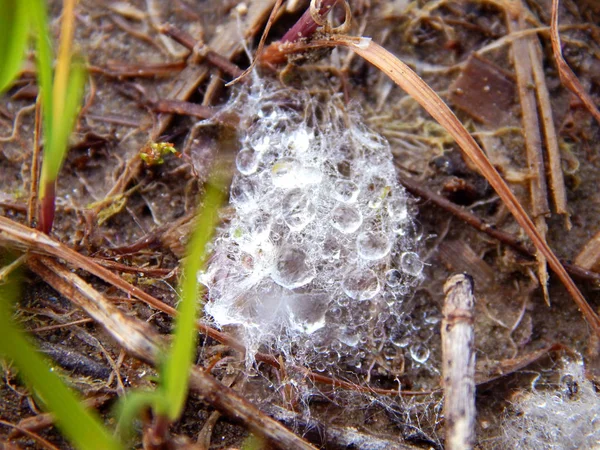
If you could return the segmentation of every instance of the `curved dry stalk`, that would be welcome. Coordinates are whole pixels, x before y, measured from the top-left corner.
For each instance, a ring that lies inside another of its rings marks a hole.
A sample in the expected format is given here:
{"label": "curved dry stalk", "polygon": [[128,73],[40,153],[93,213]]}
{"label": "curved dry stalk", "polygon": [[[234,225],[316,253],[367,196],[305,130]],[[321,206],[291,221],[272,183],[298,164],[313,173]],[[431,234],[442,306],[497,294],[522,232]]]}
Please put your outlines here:
{"label": "curved dry stalk", "polygon": [[277,14],[281,6],[283,0],[276,0],[275,4],[270,14],[264,31],[262,35],[254,58],[249,67],[243,71],[240,75],[225,85],[226,87],[231,86],[243,80],[254,68],[263,50],[266,39],[271,28],[275,20]]}
{"label": "curved dry stalk", "polygon": [[551,27],[551,31],[550,35],[553,52],[561,81],[571,92],[579,98],[598,123],[600,125],[600,112],[575,75],[565,60],[562,54],[561,43],[558,28],[558,12],[559,0],[553,0],[552,6]]}
{"label": "curved dry stalk", "polygon": [[417,101],[456,141],[463,152],[475,165],[502,199],[519,224],[527,234],[535,246],[547,260],[551,268],[559,278],[583,314],[586,320],[595,333],[600,336],[600,319],[584,297],[556,256],[539,233],[534,224],[506,183],[491,163],[481,148],[442,99],[408,66],[391,53],[376,43],[367,38],[354,38],[342,36],[333,37],[326,41],[315,41],[310,45],[314,47],[343,46],[349,48],[386,74],[401,88]]}

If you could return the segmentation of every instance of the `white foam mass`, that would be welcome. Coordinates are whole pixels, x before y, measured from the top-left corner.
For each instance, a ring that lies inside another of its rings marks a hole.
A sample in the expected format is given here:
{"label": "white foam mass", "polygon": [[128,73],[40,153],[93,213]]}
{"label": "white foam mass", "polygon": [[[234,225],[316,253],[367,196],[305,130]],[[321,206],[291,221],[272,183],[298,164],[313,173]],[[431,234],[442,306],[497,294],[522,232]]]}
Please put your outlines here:
{"label": "white foam mass", "polygon": [[[236,159],[237,172],[231,186],[230,203],[235,211],[229,223],[218,232],[210,265],[198,278],[209,288],[206,310],[218,327],[235,326],[248,350],[249,362],[261,346],[284,352],[287,357],[324,367],[334,365],[342,358],[358,366],[366,350],[356,355],[356,347],[369,345],[373,330],[378,327],[380,335],[405,336],[401,319],[403,299],[421,276],[422,265],[415,250],[412,213],[406,191],[397,183],[389,143],[363,125],[358,110],[345,106],[339,97],[333,95],[325,101],[315,101],[307,92],[269,87],[266,82],[261,81],[253,87],[240,92],[227,109],[240,115],[241,147]],[[426,359],[423,352],[418,352],[419,363]]]}
{"label": "white foam mass", "polygon": [[600,397],[594,383],[586,378],[584,364],[580,361],[575,361],[562,357],[561,361],[562,367],[557,371],[560,376],[556,384],[536,389],[534,384],[532,391],[521,394],[512,405],[502,424],[504,429],[504,436],[502,448],[516,448],[529,450],[546,449],[557,450],[596,449],[600,448]]}

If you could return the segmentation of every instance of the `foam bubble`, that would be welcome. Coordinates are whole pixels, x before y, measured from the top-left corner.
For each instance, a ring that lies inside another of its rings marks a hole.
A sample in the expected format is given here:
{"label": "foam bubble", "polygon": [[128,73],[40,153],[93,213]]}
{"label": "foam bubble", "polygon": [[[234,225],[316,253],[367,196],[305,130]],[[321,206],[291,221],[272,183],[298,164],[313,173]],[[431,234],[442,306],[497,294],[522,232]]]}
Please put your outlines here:
{"label": "foam bubble", "polygon": [[254,150],[248,149],[243,149],[237,154],[236,159],[236,166],[239,172],[245,175],[250,175],[256,172],[259,164],[259,160],[258,156]]}
{"label": "foam bubble", "polygon": [[363,232],[358,235],[357,240],[357,250],[360,257],[369,260],[378,260],[383,258],[390,252],[392,245],[392,241],[385,233],[379,232]]}
{"label": "foam bubble", "polygon": [[342,287],[344,291],[350,298],[358,300],[367,300],[371,299],[377,295],[380,289],[380,284],[376,274],[373,270],[369,269],[358,268],[348,273],[345,277],[342,283]]}
{"label": "foam bubble", "polygon": [[355,182],[348,180],[339,180],[335,182],[333,191],[332,193],[335,199],[345,203],[354,203],[357,199],[360,192],[360,188]]}
{"label": "foam bubble", "polygon": [[306,227],[311,222],[315,216],[315,208],[310,199],[309,193],[297,188],[287,193],[282,200],[282,215],[285,222],[292,231],[300,231]]}
{"label": "foam bubble", "polygon": [[331,216],[331,221],[334,228],[345,234],[350,234],[355,232],[362,225],[362,215],[359,209],[353,206],[339,204],[333,210]]}
{"label": "foam bubble", "polygon": [[302,249],[292,246],[288,246],[281,249],[270,277],[279,285],[288,289],[294,289],[305,285],[311,282],[316,275],[314,267],[310,265],[306,254]]}
{"label": "foam bubble", "polygon": [[424,266],[423,262],[419,258],[417,254],[413,252],[404,252],[401,257],[401,265],[402,271],[414,277],[418,277],[422,273]]}

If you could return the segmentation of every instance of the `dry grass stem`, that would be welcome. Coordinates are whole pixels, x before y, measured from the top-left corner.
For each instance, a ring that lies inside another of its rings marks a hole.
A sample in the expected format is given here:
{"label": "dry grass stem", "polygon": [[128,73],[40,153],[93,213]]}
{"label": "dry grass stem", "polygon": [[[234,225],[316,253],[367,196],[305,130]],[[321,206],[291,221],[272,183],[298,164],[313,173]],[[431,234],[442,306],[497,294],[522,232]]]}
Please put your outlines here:
{"label": "dry grass stem", "polygon": [[[427,200],[448,211],[468,225],[513,248],[522,254],[535,258],[535,250],[521,241],[519,238],[497,228],[493,225],[479,218],[466,209],[456,204],[424,187],[421,183],[408,177],[399,177],[400,183],[410,192],[417,196]],[[591,271],[578,264],[573,264],[561,259],[561,263],[571,275],[581,279],[600,283],[600,274]]]}
{"label": "dry grass stem", "polygon": [[471,449],[475,441],[474,427],[475,423],[475,393],[474,310],[475,299],[473,293],[473,282],[471,277],[465,274],[458,274],[449,278],[443,287],[446,295],[443,310],[443,317],[441,329],[442,349],[442,371],[444,383],[444,414],[446,434],[446,449],[451,450],[464,450]]}
{"label": "dry grass stem", "polygon": [[[42,448],[50,450],[59,450],[58,448],[48,441],[37,434],[27,429],[3,420],[0,420],[0,424],[7,426],[16,430],[32,439],[38,443]],[[11,450],[19,447],[6,446],[7,450]],[[4,446],[4,443],[1,444]]]}
{"label": "dry grass stem", "polygon": [[[512,41],[513,64],[516,74],[519,97],[521,106],[523,131],[529,172],[530,198],[531,204],[531,214],[537,230],[542,239],[546,241],[547,226],[544,218],[550,213],[548,201],[544,162],[538,115],[538,111],[535,93],[530,86],[535,86],[531,56],[531,52],[535,38],[531,36]],[[549,304],[549,297],[547,287],[548,279],[546,259],[538,249],[536,253],[538,275],[546,303]],[[524,5],[518,1],[519,7],[515,14],[510,14],[507,10],[507,27],[510,33],[517,32],[525,28],[524,13]]]}
{"label": "dry grass stem", "polygon": [[586,269],[596,271],[600,270],[600,231],[598,231],[584,246],[575,259],[575,263],[580,266]]}
{"label": "dry grass stem", "polygon": [[283,0],[276,0],[274,5],[268,18],[266,26],[262,34],[257,50],[256,50],[254,58],[249,66],[237,77],[225,85],[229,87],[233,85],[245,78],[249,74],[253,71],[263,51],[266,40],[269,32],[275,20]]}
{"label": "dry grass stem", "polygon": [[550,266],[565,286],[584,316],[594,333],[600,336],[600,320],[581,293],[543,237],[537,231],[536,227],[510,189],[488,159],[485,153],[439,96],[413,71],[405,64],[392,54],[379,45],[369,40],[338,37],[329,41],[320,41],[315,45],[327,46],[342,45],[351,49],[385,73],[418,102],[436,120],[450,133],[464,153],[476,166],[505,203],[511,213],[530,238],[535,246],[547,260]]}
{"label": "dry grass stem", "polygon": [[[9,438],[14,439],[20,436],[24,432],[21,430],[27,430],[31,432],[35,432],[51,426],[55,424],[55,416],[51,413],[44,413],[23,419],[18,423],[18,427],[10,433]],[[82,400],[82,403],[88,408],[99,408],[111,399],[114,395],[104,394]]]}
{"label": "dry grass stem", "polygon": [[539,41],[537,39],[530,41],[530,57],[532,64],[533,73],[539,109],[539,113],[544,134],[548,165],[548,175],[550,183],[551,191],[557,213],[565,216],[567,229],[571,228],[567,203],[566,191],[561,160],[561,156],[555,127],[550,98],[543,67],[542,50]]}
{"label": "dry grass stem", "polygon": [[36,101],[35,112],[34,137],[34,144],[31,159],[31,171],[30,169],[31,178],[28,202],[27,215],[27,222],[29,226],[33,226],[33,222],[35,218],[36,214],[38,198],[39,166],[41,147],[42,125],[41,96],[38,96]]}
{"label": "dry grass stem", "polygon": [[600,125],[600,111],[596,106],[593,100],[585,90],[573,72],[566,62],[562,54],[560,37],[558,31],[558,18],[559,0],[553,0],[552,5],[551,28],[551,34],[550,34],[554,58],[556,62],[560,78],[563,84],[575,95],[580,99],[590,113]]}

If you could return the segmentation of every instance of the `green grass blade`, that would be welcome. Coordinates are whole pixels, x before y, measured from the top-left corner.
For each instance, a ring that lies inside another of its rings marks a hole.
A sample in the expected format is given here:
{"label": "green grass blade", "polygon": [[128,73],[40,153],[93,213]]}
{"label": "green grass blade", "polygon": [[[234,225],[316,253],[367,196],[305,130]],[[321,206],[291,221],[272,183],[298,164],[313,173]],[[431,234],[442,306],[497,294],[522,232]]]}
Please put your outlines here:
{"label": "green grass blade", "polygon": [[117,404],[116,415],[119,424],[118,427],[120,437],[127,442],[131,437],[134,420],[139,417],[141,412],[146,408],[160,409],[160,403],[164,400],[158,391],[134,391],[121,398]]}
{"label": "green grass blade", "polygon": [[0,93],[7,89],[16,77],[22,65],[27,44],[27,40],[29,28],[29,24],[27,8],[27,1],[21,0],[0,0],[0,62]]}
{"label": "green grass blade", "polygon": [[56,180],[67,153],[69,136],[73,130],[83,95],[86,76],[82,62],[73,62],[72,42],[74,33],[74,10],[77,0],[64,0],[62,17],[60,43],[55,73],[53,75],[52,66],[53,60],[51,38],[48,28],[48,19],[44,0],[29,0],[33,3],[32,11],[33,23],[38,36],[37,43],[37,61],[38,83],[41,90],[43,110],[44,134],[44,149],[41,174],[39,184],[40,209],[38,219],[40,229],[48,234],[51,230],[54,217]]}
{"label": "green grass blade", "polygon": [[122,448],[101,423],[99,418],[95,413],[84,408],[72,391],[66,387],[56,373],[52,372],[51,367],[12,321],[9,302],[16,297],[15,291],[4,288],[0,290],[0,356],[13,362],[30,387],[34,390],[57,419],[57,425],[64,434],[79,450],[109,450]]}
{"label": "green grass blade", "polygon": [[[199,293],[197,275],[201,268],[205,266],[208,257],[206,246],[211,240],[218,221],[218,211],[225,198],[225,185],[216,175],[208,185],[202,206],[196,220],[196,225],[189,242],[187,254],[183,269],[183,279],[180,285],[181,302],[178,307],[173,344],[164,367],[164,394],[167,398],[168,411],[160,411],[166,414],[172,422],[180,416],[184,406],[188,389],[189,372],[192,364],[196,345],[197,332],[195,325],[199,303],[198,299]],[[214,173],[220,172],[216,169]]]}
{"label": "green grass blade", "polygon": [[[74,128],[81,105],[86,79],[86,73],[85,68],[82,62],[77,61],[72,64],[68,79],[69,83],[69,88],[62,91],[55,90],[53,99],[56,104],[61,103],[60,116],[54,115],[53,129],[51,135],[51,139],[44,151],[42,174],[42,179],[50,181],[56,180],[59,172],[64,161],[68,148],[69,138]],[[59,116],[61,120],[56,120]]]}
{"label": "green grass blade", "polygon": [[53,82],[53,62],[52,39],[49,31],[46,4],[45,0],[30,0],[26,2],[30,7],[30,11],[32,22],[36,36],[36,64],[38,84],[42,98],[43,110],[44,134],[45,140],[49,142],[52,127],[53,117],[52,107],[53,105],[53,94],[52,90]]}

